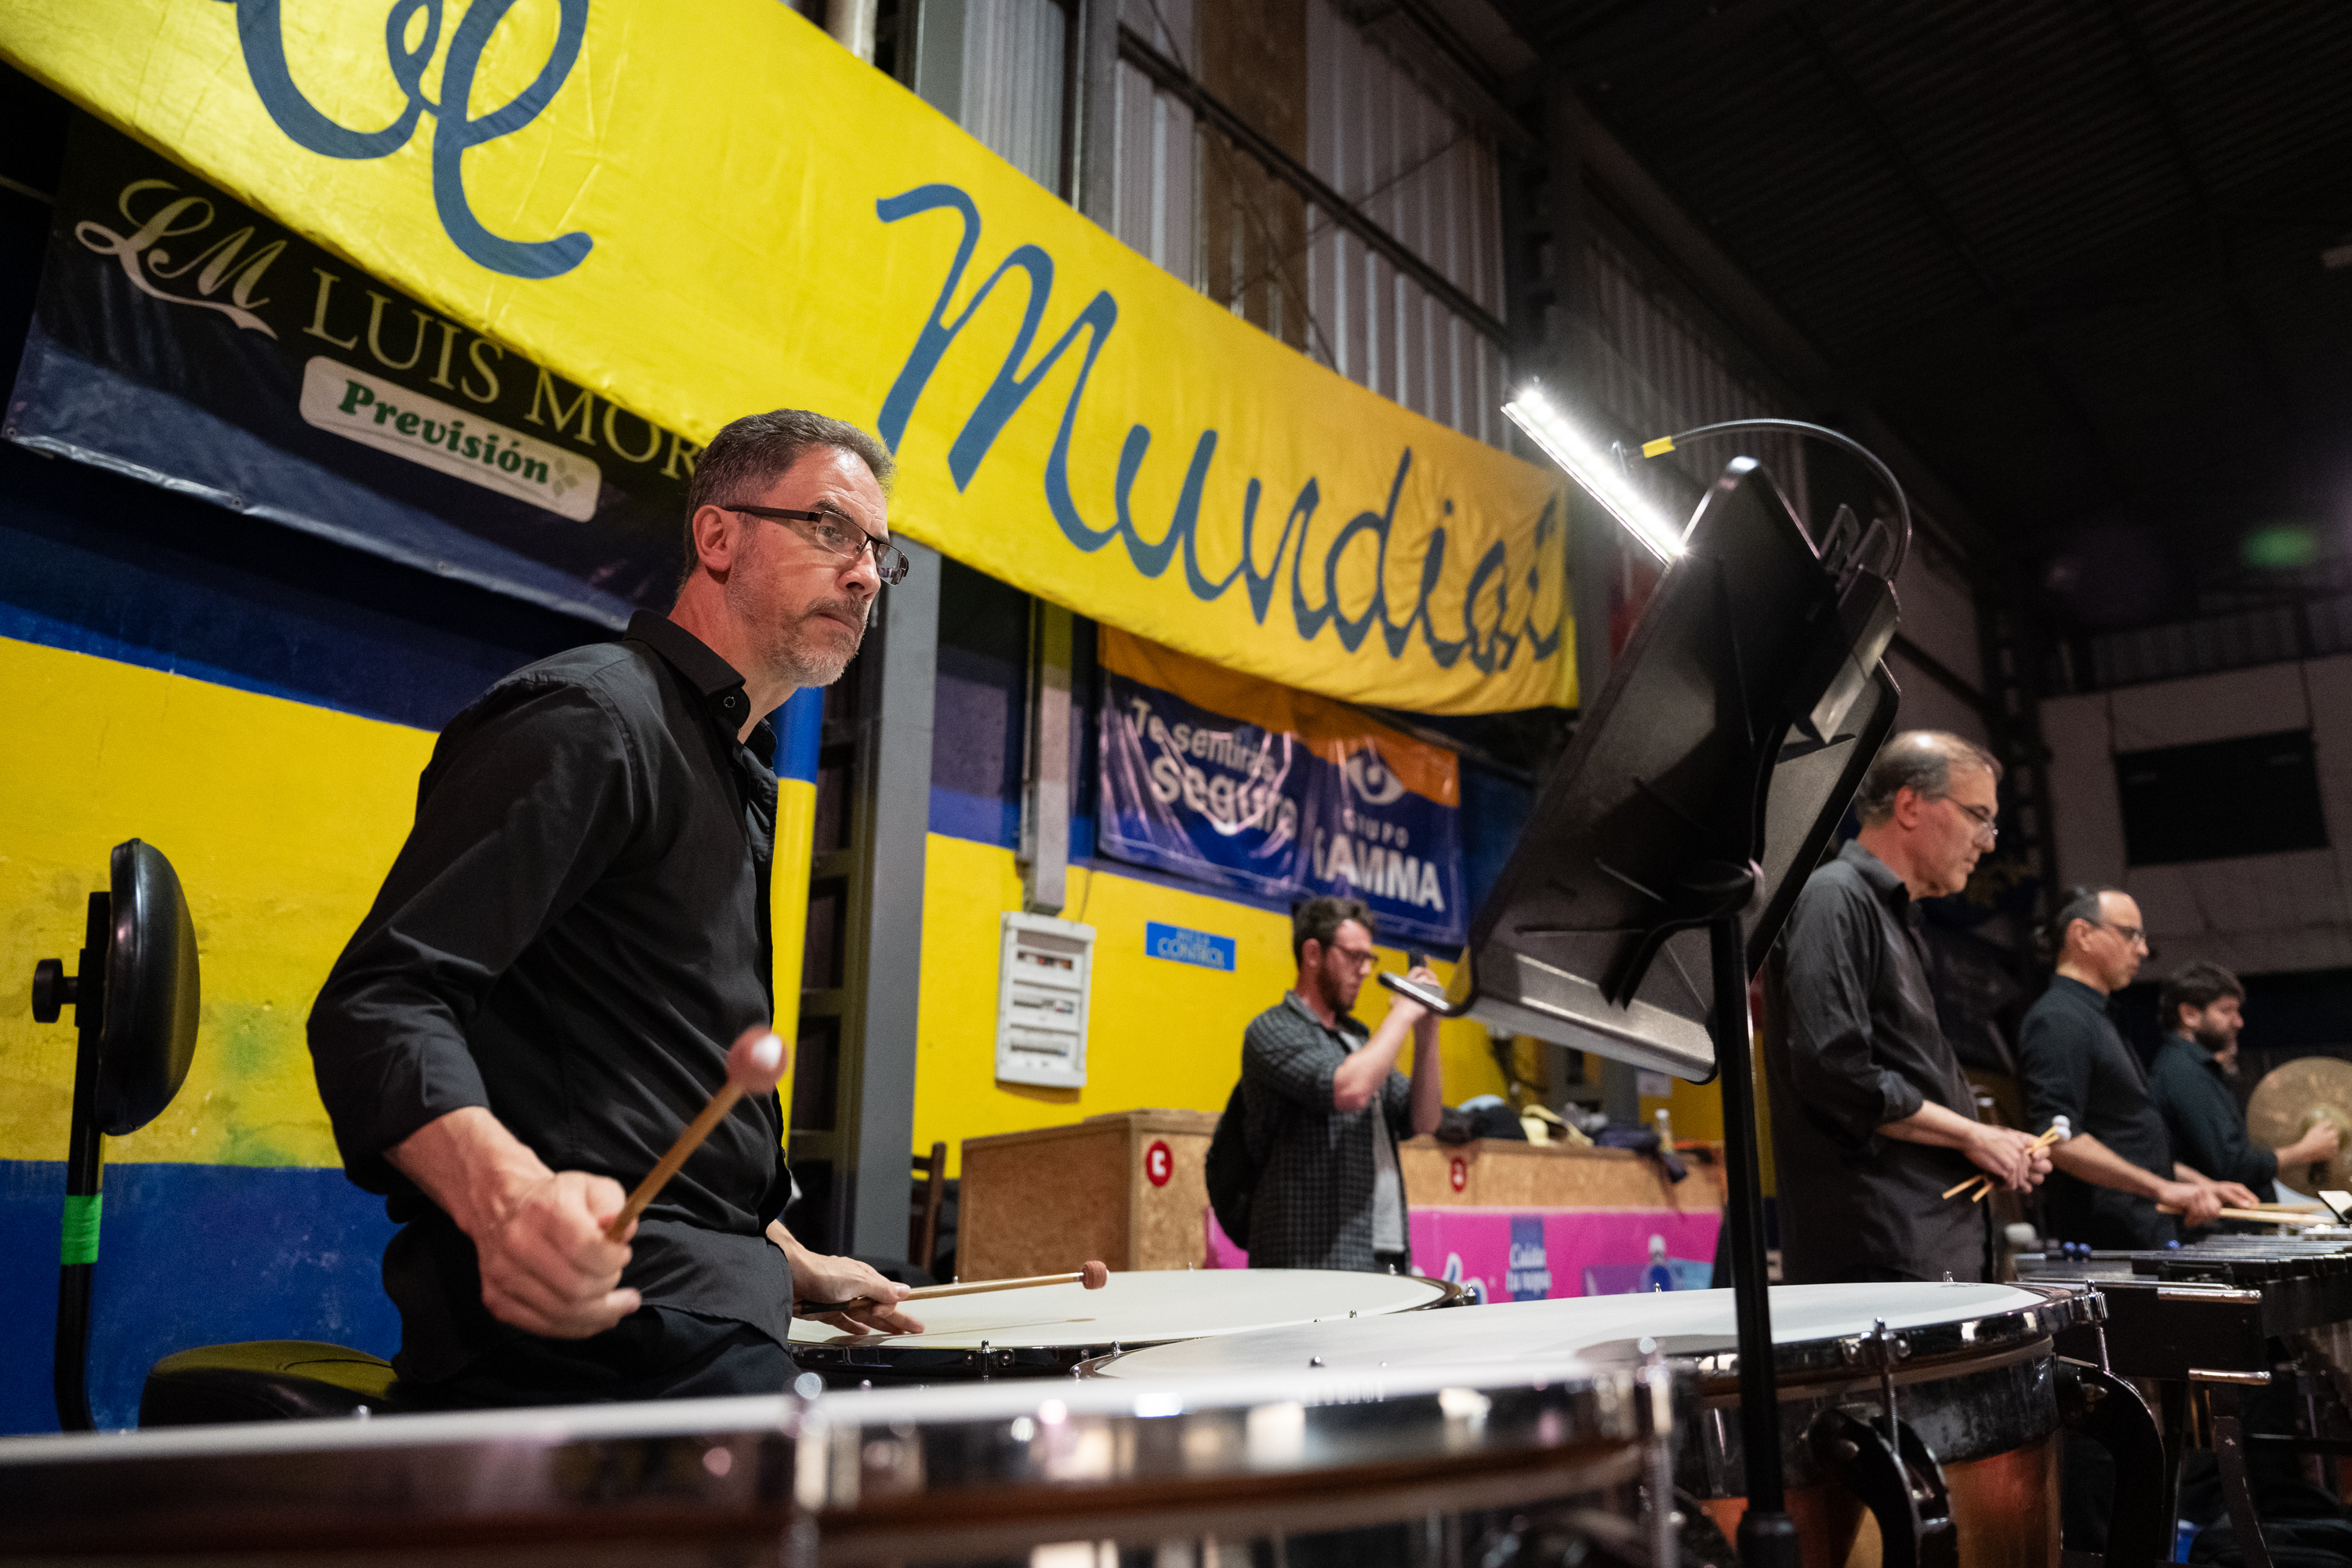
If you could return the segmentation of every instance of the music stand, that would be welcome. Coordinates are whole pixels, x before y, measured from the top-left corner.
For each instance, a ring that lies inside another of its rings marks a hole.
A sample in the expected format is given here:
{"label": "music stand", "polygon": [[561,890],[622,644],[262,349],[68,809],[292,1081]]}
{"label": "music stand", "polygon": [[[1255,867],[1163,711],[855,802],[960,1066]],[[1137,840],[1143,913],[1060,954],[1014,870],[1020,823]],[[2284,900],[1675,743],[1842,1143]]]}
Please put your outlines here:
{"label": "music stand", "polygon": [[1899,692],[1880,661],[1897,621],[1888,574],[1903,543],[1876,524],[1865,532],[1843,518],[1819,550],[1761,467],[1734,458],[1702,500],[1614,672],[1541,792],[1504,872],[1480,910],[1445,997],[1382,973],[1381,982],[1439,1010],[1701,1082],[1721,1073],[1748,1509],[1738,1529],[1741,1563],[1797,1564],[1797,1536],[1786,1514],[1766,1279],[1747,1000],[1748,981],[1784,923],[1804,876],[1819,862],[1868,764],[1893,727]]}

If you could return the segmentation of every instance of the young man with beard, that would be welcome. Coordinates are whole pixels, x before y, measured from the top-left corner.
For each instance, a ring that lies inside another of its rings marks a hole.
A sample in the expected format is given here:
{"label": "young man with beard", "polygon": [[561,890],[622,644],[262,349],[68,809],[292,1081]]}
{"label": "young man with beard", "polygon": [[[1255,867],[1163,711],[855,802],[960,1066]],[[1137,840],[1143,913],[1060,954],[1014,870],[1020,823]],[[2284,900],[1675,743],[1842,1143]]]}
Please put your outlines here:
{"label": "young man with beard", "polygon": [[[2048,1186],[2047,1229],[2052,1238],[2112,1249],[2150,1249],[2178,1239],[2180,1229],[2210,1223],[2221,1207],[2256,1203],[2255,1194],[2235,1181],[2219,1181],[2181,1159],[2152,1100],[2148,1075],[2107,1015],[2108,998],[2133,980],[2147,951],[2142,914],[2131,896],[2113,888],[2077,887],[2063,895],[2052,931],[2057,956],[2052,985],[2024,1016],[2018,1049],[2021,1086],[2036,1125],[2060,1113],[2069,1117],[2074,1136],[2053,1148],[2056,1173]],[[2160,1213],[2159,1206],[2180,1210],[2179,1218]]]}
{"label": "young man with beard", "polygon": [[[794,1375],[786,1343],[794,1300],[898,1301],[906,1293],[863,1264],[803,1248],[779,1220],[789,1191],[777,1096],[739,1104],[620,1241],[603,1234],[634,1186],[723,1083],[730,1044],[772,1018],[769,895],[777,791],[767,717],[799,688],[831,683],[857,650],[877,592],[907,570],[887,532],[887,454],[863,430],[812,413],[782,411],[734,421],[703,450],[688,496],[684,577],[668,616],[639,612],[623,639],[563,653],[508,676],[446,727],[420,781],[415,823],[371,910],[329,976],[309,1021],[316,1076],[351,1180],[385,1196],[401,1230],[387,1247],[383,1276],[404,1321],[397,1366],[407,1398],[455,1407],[775,1392]],[[917,1321],[884,1304],[843,1325],[910,1331]]]}
{"label": "young man with beard", "polygon": [[1990,1241],[1986,1205],[1945,1200],[1943,1191],[1981,1170],[2012,1191],[2031,1188],[2050,1168],[2026,1133],[1977,1121],[1973,1093],[1939,1026],[1917,900],[1962,891],[1980,855],[1994,845],[1999,764],[1980,748],[1947,731],[1910,731],[1893,737],[1872,763],[1855,799],[1862,831],[1807,879],[1767,975],[1778,1020],[1767,1037],[1766,1079],[1770,1100],[1785,1279],[1790,1283],[1986,1279]]}
{"label": "young man with beard", "polygon": [[2333,1158],[2341,1140],[2333,1123],[2316,1120],[2294,1143],[2274,1152],[2254,1146],[2249,1136],[2244,1113],[2228,1082],[2222,1059],[2236,1043],[2242,1026],[2243,988],[2235,976],[2217,964],[2199,963],[2189,964],[2164,984],[2159,995],[2159,1016],[2168,1031],[2149,1069],[2148,1093],[2166,1124],[2174,1157],[2220,1181],[2236,1183],[2260,1194],[2272,1195],[2275,1178],[2284,1170],[2299,1182],[2309,1165]]}
{"label": "young man with beard", "polygon": [[[1436,1131],[1444,1106],[1435,1016],[1402,994],[1391,994],[1387,1016],[1375,1032],[1350,1013],[1375,964],[1372,913],[1360,900],[1324,897],[1303,903],[1294,915],[1295,987],[1280,1004],[1253,1020],[1245,1032],[1242,1080],[1247,1147],[1264,1154],[1244,1242],[1252,1267],[1403,1272],[1410,1267],[1407,1214],[1396,1148],[1398,1139]],[[1407,1034],[1416,1041],[1412,1079],[1393,1069]],[[1442,984],[1424,965],[1408,976],[1435,988]]]}

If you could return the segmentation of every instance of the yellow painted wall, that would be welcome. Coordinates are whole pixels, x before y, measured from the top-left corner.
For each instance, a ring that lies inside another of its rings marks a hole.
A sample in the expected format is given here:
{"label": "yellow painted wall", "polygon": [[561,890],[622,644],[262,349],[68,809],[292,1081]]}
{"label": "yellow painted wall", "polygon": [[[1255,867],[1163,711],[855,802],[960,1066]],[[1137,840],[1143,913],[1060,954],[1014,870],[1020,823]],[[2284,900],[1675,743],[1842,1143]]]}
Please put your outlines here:
{"label": "yellow painted wall", "polygon": [[[0,638],[0,733],[8,736],[7,762],[0,764],[0,1159],[61,1160],[66,1154],[75,1039],[70,1011],[54,1026],[35,1023],[29,1010],[33,965],[53,956],[74,969],[88,894],[106,888],[110,847],[136,836],[169,857],[189,899],[199,950],[204,1004],[194,1062],[182,1094],[152,1124],[107,1146],[107,1159],[328,1167],[341,1163],[312,1078],[303,1024],[330,967],[369,906],[412,822],[416,780],[435,743],[432,732],[38,645]],[[779,867],[772,909],[780,994],[797,995],[814,807],[813,785],[786,780],[780,797]]]}
{"label": "yellow painted wall", "polygon": [[29,980],[36,961],[55,956],[73,969],[89,892],[105,889],[110,847],[137,836],[170,858],[189,899],[199,947],[204,1004],[195,1057],[183,1093],[152,1124],[108,1146],[108,1159],[327,1166],[340,1163],[311,1078],[302,1025],[328,969],[369,905],[411,821],[416,777],[434,743],[431,733],[77,653],[0,638],[0,732],[8,735],[9,761],[0,767],[0,1158],[59,1160],[65,1157],[75,1037],[69,1017],[44,1026],[30,1017]]}
{"label": "yellow painted wall", "polygon": [[[29,976],[37,959],[75,960],[88,893],[104,889],[109,849],[134,836],[170,857],[191,901],[202,966],[204,1005],[194,1066],[181,1097],[150,1127],[108,1144],[108,1159],[328,1167],[341,1163],[312,1079],[302,1025],[330,966],[369,905],[413,818],[415,781],[433,747],[431,732],[39,645],[0,638],[0,732],[9,736],[8,762],[0,767],[0,1159],[58,1160],[65,1154],[75,1035],[68,1021],[39,1026],[30,1017]],[[1277,1002],[1295,977],[1286,916],[1111,873],[1073,869],[1069,915],[1097,929],[1087,1088],[1063,1091],[996,1084],[992,1065],[1001,912],[1021,908],[1020,879],[1011,850],[933,834],[929,844],[915,1143],[1074,1121],[1095,1112],[1154,1106],[1220,1110],[1238,1075],[1241,1036],[1250,1017]],[[1143,926],[1154,918],[1234,938],[1239,965],[1232,974],[1145,956]],[[1448,1102],[1504,1088],[1481,1026],[1454,1023],[1440,1034]],[[806,880],[788,872],[777,876],[773,912],[780,994],[797,995]],[[788,780],[782,790],[778,866],[806,867],[814,788]],[[1370,984],[1359,1014],[1377,1025],[1391,994]],[[1382,967],[1402,970],[1403,952],[1383,948]]]}
{"label": "yellow painted wall", "polygon": [[[1066,916],[1097,931],[1088,1034],[1087,1084],[1079,1090],[998,1084],[993,1076],[1002,913],[1022,908],[1022,883],[1013,850],[934,834],[929,840],[914,1142],[919,1149],[943,1139],[959,1164],[962,1138],[1074,1122],[1088,1115],[1139,1107],[1221,1110],[1238,1076],[1243,1032],[1251,1018],[1279,1001],[1295,979],[1287,916],[1104,871],[1072,868]],[[1504,1089],[1482,1026],[1450,1023],[1440,1029],[1447,1102]],[[1146,956],[1143,927],[1153,919],[1234,938],[1237,967],[1230,973]],[[1376,1027],[1391,993],[1368,982],[1357,1013]],[[1382,948],[1381,967],[1402,973],[1406,960],[1401,949]]]}

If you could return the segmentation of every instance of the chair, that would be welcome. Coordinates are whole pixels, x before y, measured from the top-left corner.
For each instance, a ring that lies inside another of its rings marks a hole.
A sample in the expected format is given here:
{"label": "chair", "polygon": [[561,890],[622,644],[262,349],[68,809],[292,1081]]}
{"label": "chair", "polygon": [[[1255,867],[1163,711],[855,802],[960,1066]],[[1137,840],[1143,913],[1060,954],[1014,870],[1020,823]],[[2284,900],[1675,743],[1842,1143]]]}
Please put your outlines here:
{"label": "chair", "polygon": [[908,1258],[926,1271],[934,1272],[947,1180],[946,1142],[940,1141],[933,1142],[929,1153],[911,1155],[911,1173],[919,1181],[911,1194],[908,1239]]}
{"label": "chair", "polygon": [[[122,1136],[155,1119],[176,1097],[192,1062],[200,1009],[199,964],[190,914],[181,885],[166,857],[134,838],[115,847],[110,855],[109,891],[90,894],[78,974],[68,976],[60,960],[41,960],[35,968],[31,1006],[37,1022],[54,1023],[71,1005],[78,1037],[53,1379],[59,1426],[68,1431],[94,1429],[86,1384],[92,1270],[98,1254],[102,1135]],[[359,1351],[310,1342],[273,1341],[196,1348],[166,1357],[150,1371],[141,1399],[141,1426],[182,1425],[325,1415],[400,1408],[390,1364]]]}

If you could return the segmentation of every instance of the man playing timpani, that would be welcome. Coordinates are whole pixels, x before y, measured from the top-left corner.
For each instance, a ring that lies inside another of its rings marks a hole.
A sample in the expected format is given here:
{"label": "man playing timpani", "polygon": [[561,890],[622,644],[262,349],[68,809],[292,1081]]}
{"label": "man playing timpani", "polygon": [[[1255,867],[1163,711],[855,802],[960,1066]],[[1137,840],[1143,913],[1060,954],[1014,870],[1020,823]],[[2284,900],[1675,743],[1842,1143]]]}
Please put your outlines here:
{"label": "man playing timpani", "polygon": [[1785,1028],[1772,1031],[1774,1057],[1767,1063],[1785,1279],[1791,1283],[1987,1278],[1990,1234],[1985,1205],[1945,1199],[1944,1192],[1979,1168],[2011,1191],[2031,1188],[2050,1168],[2028,1134],[1977,1121],[1972,1091],[1941,1032],[1928,977],[1918,900],[1961,891],[1980,854],[1992,845],[1999,764],[1979,748],[1948,732],[1916,731],[1895,735],[1871,763],[1856,800],[1862,832],[1811,874],[1795,905],[1775,960]]}
{"label": "man playing timpani", "polygon": [[[887,537],[887,456],[864,431],[813,414],[785,411],[735,421],[702,452],[689,494],[685,576],[668,617],[640,612],[625,639],[559,654],[501,680],[444,731],[420,782],[415,822],[373,907],[330,975],[309,1021],[316,1076],[349,1173],[404,1225],[387,1248],[383,1277],[404,1321],[397,1367],[406,1396],[464,1407],[776,1391],[794,1374],[786,1344],[793,1300],[898,1302],[907,1292],[860,1262],[810,1253],[785,1231],[782,1111],[773,1092],[738,1104],[619,1241],[606,1238],[625,1194],[726,1080],[730,1043],[772,1016],[768,900],[777,789],[766,717],[800,687],[830,684],[857,649],[877,594],[907,565]],[[891,1304],[858,1310],[861,1327],[919,1329]]]}
{"label": "man playing timpani", "polygon": [[2053,1152],[2059,1173],[2049,1185],[2046,1226],[2052,1237],[2105,1249],[2151,1249],[2179,1239],[2181,1220],[2192,1227],[2211,1222],[2221,1207],[2258,1202],[2252,1191],[2235,1182],[2219,1182],[2179,1159],[2151,1094],[2147,1072],[2107,1014],[2110,996],[2133,981],[2148,949],[2140,910],[2130,895],[2113,888],[2076,887],[2064,893],[2051,930],[2057,958],[2052,984],[2023,1017],[2018,1050],[2022,1087],[2034,1115],[2067,1114],[2077,1134]]}

